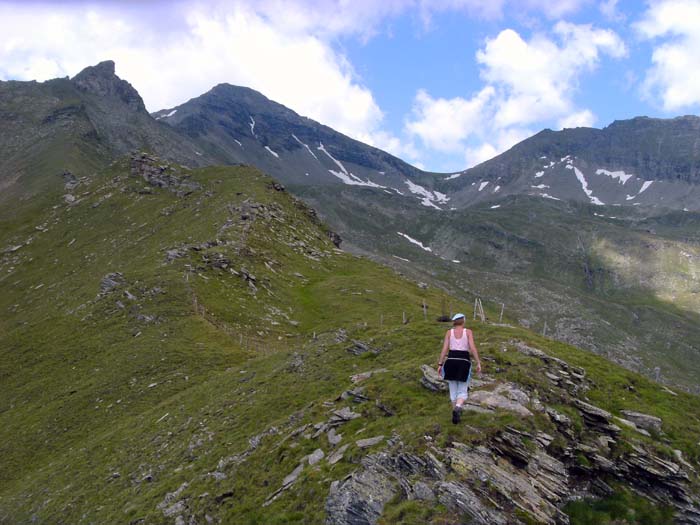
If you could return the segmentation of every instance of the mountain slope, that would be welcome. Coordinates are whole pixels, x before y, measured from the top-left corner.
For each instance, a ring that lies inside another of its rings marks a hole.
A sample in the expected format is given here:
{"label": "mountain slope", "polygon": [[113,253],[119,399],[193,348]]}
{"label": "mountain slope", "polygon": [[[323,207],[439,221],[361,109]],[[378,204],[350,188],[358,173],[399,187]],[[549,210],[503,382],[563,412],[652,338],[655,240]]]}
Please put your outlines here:
{"label": "mountain slope", "polygon": [[321,185],[345,185],[374,188],[382,192],[400,195],[416,196],[424,206],[441,207],[447,203],[446,196],[430,191],[434,177],[385,152],[352,139],[328,127],[302,116],[249,88],[220,84],[208,92],[177,107],[159,111],[153,114],[157,120],[168,124],[189,137],[220,162],[230,164],[244,163],[256,166],[286,184]]}
{"label": "mountain slope", "polygon": [[[185,168],[141,152],[124,157],[80,180],[71,203],[53,193],[54,205],[45,209],[21,206],[0,242],[14,248],[0,255],[0,273],[5,293],[0,298],[0,376],[4,385],[0,399],[0,523],[102,523],[399,523],[565,523],[581,512],[570,494],[620,501],[655,523],[700,523],[697,476],[700,426],[698,397],[670,391],[595,356],[510,326],[474,325],[487,375],[473,384],[472,403],[462,425],[452,426],[445,393],[429,367],[434,363],[444,327],[433,321],[448,300],[459,311],[468,306],[433,288],[421,287],[372,262],[336,250],[332,235],[309,208],[280,189],[279,184],[251,168]],[[644,412],[662,420],[626,414],[621,410]]]}
{"label": "mountain slope", "polygon": [[585,128],[566,129],[559,131],[545,130],[525,140],[497,157],[465,171],[457,177],[444,178],[436,187],[449,195],[458,206],[510,194],[529,194],[542,197],[620,206],[645,206],[694,210],[700,209],[700,117],[685,116],[672,119],[656,119],[644,117],[614,122],[603,129]]}
{"label": "mountain slope", "polygon": [[[18,198],[27,199],[40,194],[47,189],[56,190],[62,186],[65,178],[85,176],[112,161],[114,155],[124,154],[134,149],[145,147],[175,161],[195,166],[211,163],[196,147],[169,127],[154,121],[146,111],[140,96],[130,84],[115,75],[114,62],[107,61],[86,69],[71,79],[56,79],[41,83],[34,82],[0,81],[0,163],[0,203],[7,204]],[[3,206],[3,213],[11,213],[13,207]]]}

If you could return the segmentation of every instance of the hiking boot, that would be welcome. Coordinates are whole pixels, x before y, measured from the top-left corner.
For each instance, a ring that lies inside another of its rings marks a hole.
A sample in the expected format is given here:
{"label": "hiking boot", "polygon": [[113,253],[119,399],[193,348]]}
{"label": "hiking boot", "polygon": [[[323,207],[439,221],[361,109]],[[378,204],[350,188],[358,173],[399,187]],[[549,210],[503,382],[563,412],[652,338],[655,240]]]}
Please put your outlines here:
{"label": "hiking boot", "polygon": [[461,408],[456,406],[453,410],[452,415],[452,422],[453,424],[457,424],[460,422],[461,418]]}

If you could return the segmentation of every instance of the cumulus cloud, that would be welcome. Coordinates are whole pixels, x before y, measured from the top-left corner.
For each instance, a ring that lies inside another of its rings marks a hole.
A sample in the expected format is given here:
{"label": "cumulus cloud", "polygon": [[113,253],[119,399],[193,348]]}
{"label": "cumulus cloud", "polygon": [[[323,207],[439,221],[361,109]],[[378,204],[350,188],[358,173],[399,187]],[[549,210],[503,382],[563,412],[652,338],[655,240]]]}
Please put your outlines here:
{"label": "cumulus cloud", "polygon": [[420,137],[427,147],[444,152],[455,152],[463,149],[463,141],[479,127],[486,116],[486,109],[495,92],[493,87],[487,86],[470,99],[457,98],[447,99],[440,98],[434,99],[424,90],[419,90],[415,98],[413,111],[414,120],[408,122],[406,128],[409,133]]}
{"label": "cumulus cloud", "polygon": [[586,25],[557,22],[552,31],[554,38],[538,33],[528,40],[512,29],[503,30],[495,37],[487,40],[476,56],[485,85],[481,90],[470,98],[434,99],[424,91],[419,91],[415,100],[414,120],[407,123],[406,129],[421,139],[425,145],[437,149],[454,150],[462,147],[469,162],[478,162],[503,151],[526,136],[526,130],[533,125],[555,123],[561,127],[590,126],[596,119],[589,109],[576,108],[574,98],[581,75],[596,68],[604,54],[617,59],[627,54],[626,45],[615,32]]}
{"label": "cumulus cloud", "polygon": [[643,95],[655,102],[659,102],[666,111],[675,111],[699,105],[700,101],[700,34],[700,0],[665,0],[651,5],[641,20],[635,26],[639,34],[646,39],[659,41],[652,53],[652,67],[648,69],[643,85]]}
{"label": "cumulus cloud", "polygon": [[562,118],[558,122],[558,126],[561,128],[592,127],[596,120],[595,116],[589,109],[584,109],[584,110],[573,113]]}

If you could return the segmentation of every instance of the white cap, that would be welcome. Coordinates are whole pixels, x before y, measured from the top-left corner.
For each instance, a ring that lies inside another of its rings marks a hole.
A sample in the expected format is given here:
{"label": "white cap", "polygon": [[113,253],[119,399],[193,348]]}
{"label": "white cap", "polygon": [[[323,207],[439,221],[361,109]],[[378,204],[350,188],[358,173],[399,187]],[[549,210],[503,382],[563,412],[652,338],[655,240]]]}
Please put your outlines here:
{"label": "white cap", "polygon": [[453,321],[463,318],[465,318],[465,315],[461,313],[456,313],[452,318]]}

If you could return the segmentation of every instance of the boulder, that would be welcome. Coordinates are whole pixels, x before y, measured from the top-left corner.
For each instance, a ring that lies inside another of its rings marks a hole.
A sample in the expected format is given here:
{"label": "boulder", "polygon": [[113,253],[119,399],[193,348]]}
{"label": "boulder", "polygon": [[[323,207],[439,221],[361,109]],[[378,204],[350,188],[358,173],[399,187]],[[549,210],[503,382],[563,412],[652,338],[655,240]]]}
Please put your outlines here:
{"label": "boulder", "polygon": [[357,374],[350,377],[350,380],[354,383],[358,383],[370,378],[371,377],[376,374],[381,373],[387,372],[388,370],[384,368],[379,368],[381,369],[377,369]]}
{"label": "boulder", "polygon": [[611,422],[613,416],[608,412],[600,408],[579,399],[574,399],[574,404],[580,411],[586,424],[591,427],[601,432],[615,435],[620,433],[620,428],[612,423]]}
{"label": "boulder", "polygon": [[627,419],[632,422],[637,426],[649,431],[661,432],[662,426],[662,421],[660,418],[639,412],[628,410],[621,410],[621,412],[625,417]]}
{"label": "boulder", "polygon": [[433,502],[436,498],[435,494],[434,492],[427,483],[420,481],[416,481],[411,488],[411,492],[409,495],[409,499],[413,499]]}
{"label": "boulder", "polygon": [[327,438],[329,442],[330,445],[334,446],[340,443],[342,439],[342,435],[336,433],[335,428],[331,428],[328,432],[327,434]]}
{"label": "boulder", "polygon": [[335,464],[343,458],[344,454],[349,447],[349,444],[345,444],[338,449],[329,456],[328,456],[327,460],[330,465]]}
{"label": "boulder", "polygon": [[350,408],[345,407],[334,411],[328,421],[328,425],[332,426],[336,426],[351,420],[361,417],[361,415],[353,411]]}
{"label": "boulder", "polygon": [[434,392],[443,392],[447,391],[448,387],[447,383],[441,378],[439,376],[435,368],[429,366],[423,363],[420,368],[422,372],[421,385]]}
{"label": "boulder", "polygon": [[314,465],[320,461],[325,457],[325,454],[321,448],[315,450],[312,454],[308,455],[305,459],[308,463],[310,465]]}
{"label": "boulder", "polygon": [[390,461],[389,456],[385,454],[369,455],[361,461],[363,468],[355,472],[343,481],[333,483],[325,505],[326,515],[326,525],[375,525],[382,514],[385,505],[398,494],[396,483],[387,468]]}
{"label": "boulder", "polygon": [[362,449],[371,447],[380,443],[384,441],[385,437],[382,435],[374,437],[358,440],[356,443],[358,447]]}
{"label": "boulder", "polygon": [[471,393],[467,403],[472,404],[476,403],[484,407],[495,409],[504,409],[525,417],[533,415],[531,411],[519,403],[497,393],[483,390],[479,390]]}

